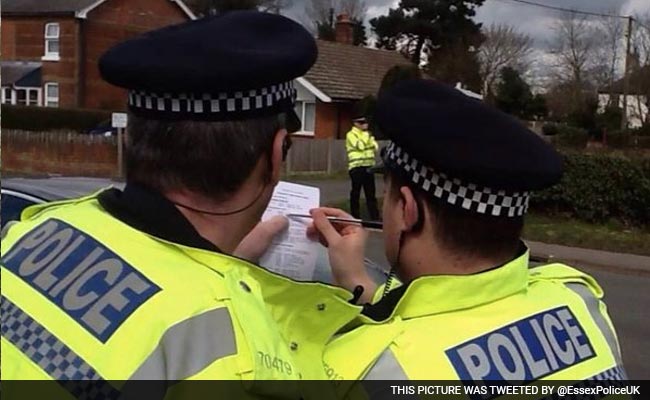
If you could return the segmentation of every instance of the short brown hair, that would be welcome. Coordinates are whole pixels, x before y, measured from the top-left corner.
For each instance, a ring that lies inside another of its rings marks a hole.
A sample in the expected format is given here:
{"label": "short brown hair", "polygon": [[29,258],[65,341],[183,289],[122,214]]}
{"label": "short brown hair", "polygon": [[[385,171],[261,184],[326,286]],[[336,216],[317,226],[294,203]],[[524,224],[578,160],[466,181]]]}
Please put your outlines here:
{"label": "short brown hair", "polygon": [[491,259],[500,259],[514,257],[518,249],[524,221],[523,217],[507,218],[475,213],[443,202],[408,183],[402,176],[396,173],[388,172],[391,180],[391,189],[389,196],[395,200],[399,195],[399,189],[404,186],[409,187],[413,192],[419,205],[424,204],[429,208],[435,222],[432,223],[436,239],[441,246],[450,252],[481,257]]}
{"label": "short brown hair", "polygon": [[[250,175],[261,157],[267,155],[270,164],[273,141],[277,132],[285,126],[281,115],[241,121],[214,122],[210,121],[163,121],[147,119],[131,115],[126,151],[127,181],[141,184],[159,191],[186,189],[217,200],[223,199],[237,190]],[[270,179],[271,167],[266,178]]]}

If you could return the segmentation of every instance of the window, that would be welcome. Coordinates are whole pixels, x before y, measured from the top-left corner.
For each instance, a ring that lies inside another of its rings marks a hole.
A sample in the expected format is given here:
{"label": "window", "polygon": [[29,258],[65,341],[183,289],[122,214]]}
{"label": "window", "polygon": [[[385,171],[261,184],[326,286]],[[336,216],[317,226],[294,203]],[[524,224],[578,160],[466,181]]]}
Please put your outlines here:
{"label": "window", "polygon": [[20,105],[27,105],[27,90],[23,89],[18,89],[17,92],[17,104]]}
{"label": "window", "polygon": [[58,83],[45,83],[45,107],[59,107],[59,87]]}
{"label": "window", "polygon": [[45,54],[43,58],[47,60],[59,60],[59,46],[60,28],[58,23],[47,23],[45,26]]}
{"label": "window", "polygon": [[2,104],[11,104],[13,103],[12,98],[12,89],[9,87],[2,87],[2,93],[1,91],[2,97]]}
{"label": "window", "polygon": [[39,98],[39,90],[37,89],[32,89],[28,90],[28,97],[27,102],[28,100],[28,105],[40,105]]}
{"label": "window", "polygon": [[305,134],[313,135],[315,130],[316,109],[316,105],[314,102],[296,101],[295,111],[298,117],[301,119],[302,123],[301,131]]}

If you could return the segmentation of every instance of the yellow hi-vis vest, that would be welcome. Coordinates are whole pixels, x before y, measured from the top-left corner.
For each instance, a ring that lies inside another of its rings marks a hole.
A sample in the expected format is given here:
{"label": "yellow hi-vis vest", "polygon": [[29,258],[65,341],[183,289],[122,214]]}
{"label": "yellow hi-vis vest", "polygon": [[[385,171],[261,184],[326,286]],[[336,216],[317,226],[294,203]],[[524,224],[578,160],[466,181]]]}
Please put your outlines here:
{"label": "yellow hi-vis vest", "polygon": [[[343,325],[354,319],[361,309],[348,303],[352,295],[345,290],[317,283],[298,283],[233,257],[167,242],[136,230],[116,219],[102,209],[94,195],[86,198],[30,208],[23,213],[23,221],[11,227],[2,242],[0,315],[2,319],[1,364],[3,380],[102,380],[114,382],[141,380],[238,380],[243,391],[253,396],[269,394],[263,380],[305,380],[326,379],[322,362],[325,345]],[[290,382],[280,387],[282,398],[311,398],[310,386]],[[318,392],[328,397],[321,384]]]}
{"label": "yellow hi-vis vest", "polygon": [[358,167],[369,167],[375,165],[375,153],[378,149],[378,144],[369,132],[353,127],[346,135],[346,146],[349,170]]}
{"label": "yellow hi-vis vest", "polygon": [[336,338],[327,348],[325,361],[330,379],[347,380],[339,383],[340,394],[354,397],[363,385],[353,386],[348,380],[461,380],[465,383],[499,380],[530,383],[543,379],[577,381],[597,380],[604,377],[608,379],[626,379],[615,332],[602,301],[603,292],[593,278],[568,266],[557,264],[528,269],[528,252],[500,268],[473,275],[421,277],[411,282],[390,316],[378,323],[364,316],[355,321],[356,327]]}

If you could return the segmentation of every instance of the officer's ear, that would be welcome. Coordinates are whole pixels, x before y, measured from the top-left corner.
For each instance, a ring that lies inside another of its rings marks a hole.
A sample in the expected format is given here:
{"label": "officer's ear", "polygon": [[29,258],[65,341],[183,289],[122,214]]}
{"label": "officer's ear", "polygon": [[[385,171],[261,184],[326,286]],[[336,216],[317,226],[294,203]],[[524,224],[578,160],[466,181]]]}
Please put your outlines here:
{"label": "officer's ear", "polygon": [[405,232],[420,231],[422,227],[423,216],[422,214],[423,210],[420,210],[419,202],[412,190],[407,186],[401,186],[400,191],[403,223]]}
{"label": "officer's ear", "polygon": [[284,160],[287,149],[286,148],[286,141],[288,134],[286,129],[280,129],[276,134],[273,143],[273,148],[271,160],[272,170],[272,181],[275,185],[280,179],[282,169],[282,165]]}

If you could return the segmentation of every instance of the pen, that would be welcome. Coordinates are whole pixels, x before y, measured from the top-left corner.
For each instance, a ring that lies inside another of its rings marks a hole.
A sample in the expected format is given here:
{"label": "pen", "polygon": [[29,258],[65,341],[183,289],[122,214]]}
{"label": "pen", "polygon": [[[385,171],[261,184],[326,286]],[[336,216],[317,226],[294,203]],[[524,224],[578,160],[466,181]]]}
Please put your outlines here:
{"label": "pen", "polygon": [[[383,223],[378,221],[370,221],[358,219],[350,219],[340,218],[328,216],[327,219],[332,222],[355,224],[361,225],[362,227],[375,230],[383,230]],[[310,215],[304,214],[286,214],[286,217],[291,218],[314,218]]]}

